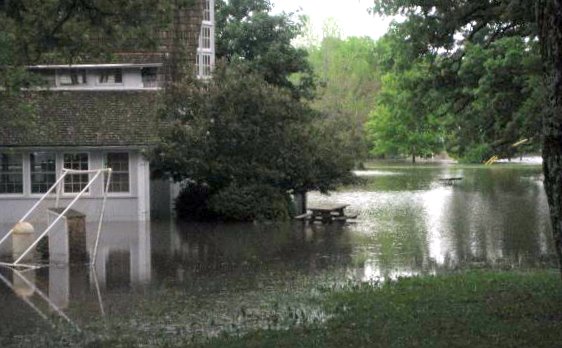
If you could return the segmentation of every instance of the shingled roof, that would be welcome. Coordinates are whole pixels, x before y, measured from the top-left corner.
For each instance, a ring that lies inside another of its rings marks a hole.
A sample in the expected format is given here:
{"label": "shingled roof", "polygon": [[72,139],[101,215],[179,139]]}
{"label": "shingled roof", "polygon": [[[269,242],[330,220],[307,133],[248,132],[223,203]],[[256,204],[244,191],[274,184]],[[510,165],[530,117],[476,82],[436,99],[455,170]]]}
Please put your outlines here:
{"label": "shingled roof", "polygon": [[158,137],[157,97],[158,93],[154,91],[44,91],[33,93],[32,98],[37,110],[33,124],[17,130],[0,127],[0,146],[15,147],[99,146],[143,146],[156,144]]}

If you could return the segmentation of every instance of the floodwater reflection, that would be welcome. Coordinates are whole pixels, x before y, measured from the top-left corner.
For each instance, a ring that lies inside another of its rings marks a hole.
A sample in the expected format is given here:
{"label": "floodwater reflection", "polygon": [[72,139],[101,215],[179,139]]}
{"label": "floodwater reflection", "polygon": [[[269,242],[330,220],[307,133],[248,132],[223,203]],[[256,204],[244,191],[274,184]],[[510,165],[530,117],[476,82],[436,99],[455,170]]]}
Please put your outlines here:
{"label": "floodwater reflection", "polygon": [[[423,274],[435,274],[460,268],[479,267],[549,267],[553,259],[552,240],[547,207],[539,167],[498,166],[491,168],[443,166],[421,167],[383,167],[362,176],[363,183],[326,196],[314,193],[308,198],[311,204],[326,202],[349,204],[348,212],[359,215],[356,223],[344,224],[178,224],[168,221],[145,223],[113,223],[105,225],[95,268],[54,266],[37,270],[25,278],[35,287],[27,287],[25,299],[5,283],[0,284],[0,345],[5,346],[31,334],[29,329],[48,330],[36,320],[39,312],[29,306],[19,306],[22,301],[31,303],[50,321],[60,309],[76,325],[92,330],[102,327],[110,332],[125,332],[140,339],[162,333],[182,337],[193,335],[215,335],[223,331],[238,332],[256,328],[280,328],[292,325],[325,320],[324,314],[315,302],[305,300],[321,295],[320,287],[337,287],[350,282],[373,282]],[[445,177],[464,177],[461,181],[449,185],[438,180]],[[17,280],[8,270],[0,269],[0,275],[11,282]],[[41,304],[41,292],[52,304]],[[89,247],[93,245],[93,233],[86,239]]]}

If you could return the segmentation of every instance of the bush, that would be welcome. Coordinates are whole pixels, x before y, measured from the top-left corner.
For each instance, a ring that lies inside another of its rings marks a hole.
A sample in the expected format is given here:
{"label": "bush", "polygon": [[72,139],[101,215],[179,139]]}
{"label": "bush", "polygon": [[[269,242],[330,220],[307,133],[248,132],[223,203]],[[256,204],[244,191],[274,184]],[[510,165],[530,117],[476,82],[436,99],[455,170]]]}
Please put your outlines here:
{"label": "bush", "polygon": [[207,204],[211,195],[211,191],[208,185],[204,184],[199,184],[192,181],[188,181],[182,185],[181,191],[175,201],[175,208],[178,219],[189,221],[207,221],[214,220],[216,217],[214,213],[209,209]]}
{"label": "bush", "polygon": [[294,214],[294,207],[290,196],[286,193],[281,192],[276,188],[266,185],[257,185],[241,186],[231,185],[212,196],[208,204],[210,209],[223,220],[234,221],[262,221],[267,220],[284,221],[290,219]]}

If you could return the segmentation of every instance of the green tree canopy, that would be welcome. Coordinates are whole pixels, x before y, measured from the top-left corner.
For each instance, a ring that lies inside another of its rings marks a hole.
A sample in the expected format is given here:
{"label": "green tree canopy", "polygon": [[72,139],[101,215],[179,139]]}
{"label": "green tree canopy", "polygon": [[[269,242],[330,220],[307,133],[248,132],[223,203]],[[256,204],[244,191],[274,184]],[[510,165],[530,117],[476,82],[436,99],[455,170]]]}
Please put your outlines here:
{"label": "green tree canopy", "polygon": [[[393,110],[402,112],[407,109],[403,103],[406,96],[412,97],[421,123],[429,124],[438,122],[442,127],[442,136],[449,154],[471,161],[479,162],[492,155],[513,156],[516,150],[511,145],[524,138],[531,139],[532,147],[524,147],[526,151],[537,149],[540,143],[540,124],[542,104],[545,99],[545,91],[541,81],[541,65],[538,47],[533,35],[534,26],[527,11],[522,13],[519,1],[508,6],[509,1],[499,2],[476,1],[468,3],[455,1],[430,2],[418,1],[375,1],[375,10],[387,15],[400,13],[407,15],[405,21],[394,25],[390,32],[378,44],[383,51],[379,61],[383,70],[393,72],[395,78],[384,81],[407,79],[411,82],[397,86],[401,94],[395,94],[396,98],[384,97],[385,111]],[[405,75],[415,66],[423,73]],[[418,76],[416,83],[412,83],[412,76]],[[494,17],[493,13],[502,13],[501,17]],[[381,126],[380,122],[371,124]]]}
{"label": "green tree canopy", "polygon": [[[545,186],[550,208],[555,244],[562,272],[562,174],[562,0],[500,0],[496,1],[480,0],[469,1],[459,0],[374,0],[374,11],[386,15],[403,14],[406,18],[402,27],[406,29],[405,41],[411,42],[418,56],[438,53],[442,61],[440,74],[433,74],[435,84],[459,80],[460,73],[466,63],[470,64],[470,59],[464,59],[468,54],[484,61],[476,67],[498,69],[504,76],[484,78],[475,93],[496,89],[497,80],[509,80],[517,86],[531,86],[532,92],[523,91],[528,97],[539,101],[538,107],[526,101],[516,107],[512,113],[540,111],[542,118],[542,147],[544,164]],[[522,55],[511,49],[521,43],[501,40],[511,37],[518,38],[525,45],[524,52],[535,49],[532,44],[538,40],[544,76],[542,81],[536,82],[532,79],[518,81],[517,77],[505,76],[512,69],[515,74],[522,67],[529,67],[534,65],[515,63]],[[513,108],[505,102],[521,94],[521,90],[513,91],[506,87],[506,93],[499,93],[491,98],[495,99],[487,106],[499,111]],[[453,94],[449,94],[450,104],[460,108],[452,110],[453,115],[472,102],[463,92],[460,84]],[[477,44],[486,49],[493,45],[503,53],[493,56],[478,52]],[[501,119],[507,130],[513,121]],[[496,120],[485,119],[494,124]]]}
{"label": "green tree canopy", "polygon": [[[350,178],[353,159],[338,149],[337,137],[324,128],[315,127],[315,121],[320,116],[304,103],[295,99],[288,90],[271,84],[245,64],[232,63],[217,67],[212,80],[202,83],[194,81],[179,83],[173,91],[168,91],[162,114],[168,125],[163,132],[162,143],[155,155],[154,166],[161,173],[170,175],[177,181],[187,180],[205,186],[212,195],[237,192],[231,188],[255,187],[264,192],[263,187],[274,188],[278,193],[296,192],[313,190],[328,191]],[[204,203],[220,201],[211,197]]]}
{"label": "green tree canopy", "polygon": [[380,86],[380,77],[376,64],[374,52],[375,44],[372,39],[366,37],[362,38],[353,37],[344,39],[328,35],[326,35],[319,45],[308,47],[309,55],[309,60],[318,78],[317,98],[312,103],[313,107],[323,113],[325,117],[323,121],[325,127],[338,127],[342,133],[342,148],[351,153],[358,161],[366,158],[369,146],[366,137],[364,126],[374,105],[376,95]]}
{"label": "green tree canopy", "polygon": [[[314,82],[312,70],[307,59],[307,53],[305,49],[295,47],[292,42],[301,32],[303,22],[286,13],[276,14],[271,14],[272,6],[269,0],[231,0],[227,2],[223,0],[218,0],[216,16],[216,53],[218,58],[222,58],[228,61],[247,61],[252,70],[263,76],[268,83],[291,90],[294,97],[312,98],[314,90]],[[299,79],[291,79],[292,74],[299,74]]]}
{"label": "green tree canopy", "polygon": [[244,63],[218,67],[212,80],[202,85],[192,83],[180,85],[163,109],[163,115],[168,122],[158,160],[161,170],[170,174],[177,180],[189,179],[206,183],[217,189],[233,184],[267,184],[286,191],[318,190],[325,191],[333,189],[345,178],[349,177],[349,161],[337,151],[331,152],[339,146],[314,126],[314,121],[320,116],[305,104],[293,99],[290,92],[268,83]]}

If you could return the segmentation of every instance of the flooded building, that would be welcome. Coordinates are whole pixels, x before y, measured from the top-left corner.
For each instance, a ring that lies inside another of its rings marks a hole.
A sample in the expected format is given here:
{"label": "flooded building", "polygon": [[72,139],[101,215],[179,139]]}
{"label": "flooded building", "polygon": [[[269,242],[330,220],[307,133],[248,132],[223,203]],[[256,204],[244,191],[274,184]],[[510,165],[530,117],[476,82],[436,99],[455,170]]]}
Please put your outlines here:
{"label": "flooded building", "polygon": [[[169,213],[173,192],[168,181],[151,182],[149,161],[146,154],[158,141],[158,94],[172,73],[170,68],[178,40],[189,52],[186,59],[192,61],[198,76],[202,78],[210,76],[214,60],[214,0],[200,0],[199,4],[175,10],[171,29],[159,32],[159,47],[150,51],[125,51],[112,54],[111,61],[81,59],[79,64],[69,65],[50,63],[28,67],[45,79],[48,87],[29,93],[35,107],[34,124],[16,129],[0,129],[0,225],[14,225],[62,175],[62,169],[89,170],[113,168],[105,216],[106,221],[150,221],[152,211],[158,214]],[[103,197],[105,178],[94,182],[84,195],[74,207],[88,216],[95,216]],[[94,173],[67,174],[61,186],[60,198],[63,206],[84,189]],[[44,202],[43,211],[55,202],[55,194]]]}

